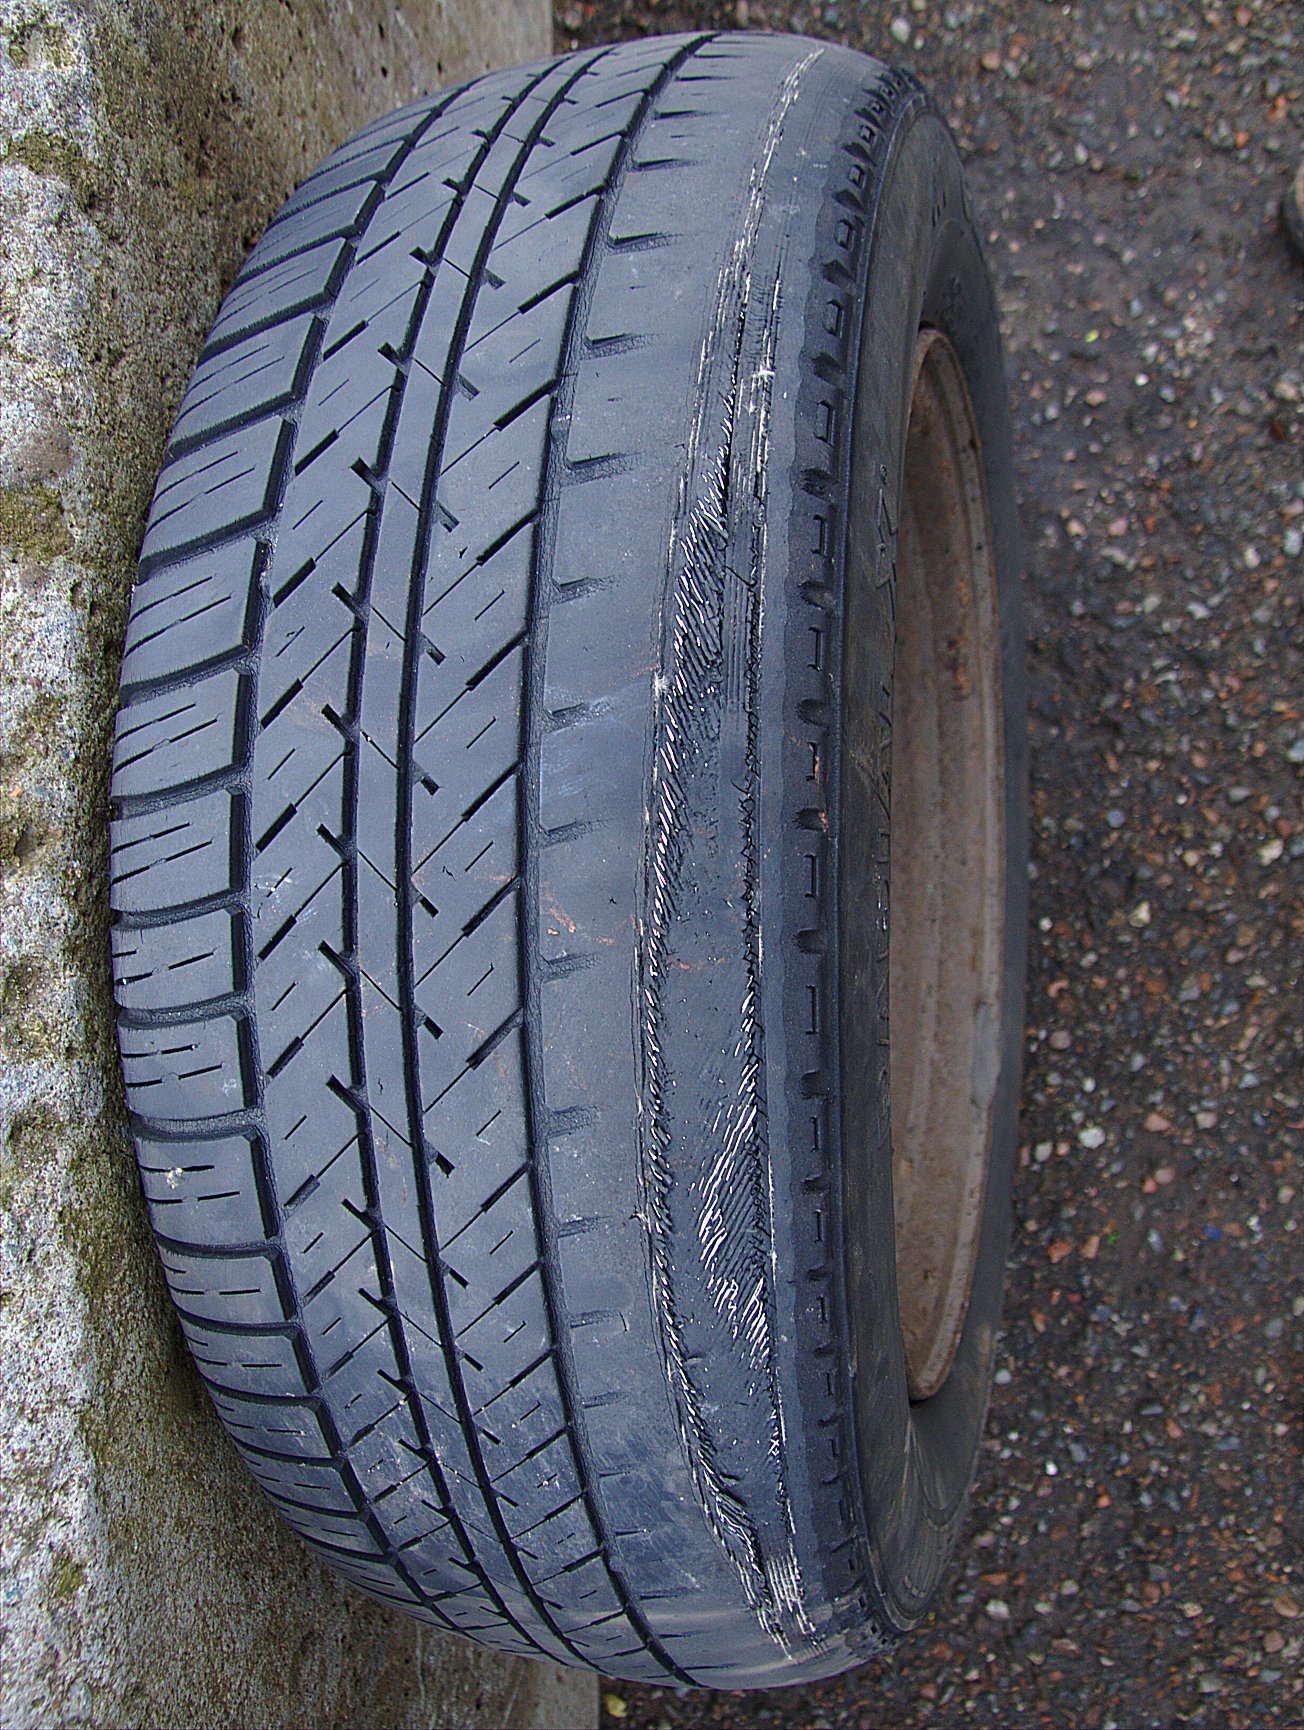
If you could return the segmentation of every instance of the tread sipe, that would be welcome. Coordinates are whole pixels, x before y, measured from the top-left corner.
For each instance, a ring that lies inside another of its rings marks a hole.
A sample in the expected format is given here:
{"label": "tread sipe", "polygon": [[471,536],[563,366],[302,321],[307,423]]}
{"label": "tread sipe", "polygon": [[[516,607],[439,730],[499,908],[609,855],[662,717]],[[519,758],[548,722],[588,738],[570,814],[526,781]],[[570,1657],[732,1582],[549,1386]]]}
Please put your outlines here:
{"label": "tread sipe", "polygon": [[[740,1686],[826,1676],[890,1644],[920,1612],[883,1574],[858,1449],[838,1114],[836,795],[839,600],[860,333],[877,199],[908,131],[951,149],[914,82],[861,56],[789,37],[664,37],[493,75],[388,116],[345,145],[299,188],[250,256],[207,341],[182,404],[148,520],[126,638],[113,768],[112,937],[122,1062],[146,1199],[186,1338],[227,1430],[284,1518],[365,1591],[450,1631],[634,1680]],[[925,1596],[953,1536],[963,1485],[919,1554]]]}

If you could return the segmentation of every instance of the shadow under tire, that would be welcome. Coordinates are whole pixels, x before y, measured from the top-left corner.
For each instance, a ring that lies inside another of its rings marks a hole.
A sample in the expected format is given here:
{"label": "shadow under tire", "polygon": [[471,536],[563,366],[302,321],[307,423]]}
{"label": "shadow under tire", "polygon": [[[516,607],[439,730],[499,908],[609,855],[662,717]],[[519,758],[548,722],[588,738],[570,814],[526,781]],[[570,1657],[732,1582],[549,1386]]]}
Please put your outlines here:
{"label": "shadow under tire", "polygon": [[659,37],[493,75],[388,116],[339,149],[299,188],[250,256],[218,317],[182,403],[147,525],[127,630],[113,768],[112,945],[123,1070],[145,1194],[182,1327],[220,1416],[266,1494],[317,1552],[367,1592],[447,1630],[631,1680],[740,1688],[819,1679],[887,1649],[924,1614],[956,1541],[983,1425],[999,1317],[1019,1081],[1026,879],[1019,557],[997,313],[950,135],[914,80],[852,51],[787,36]]}

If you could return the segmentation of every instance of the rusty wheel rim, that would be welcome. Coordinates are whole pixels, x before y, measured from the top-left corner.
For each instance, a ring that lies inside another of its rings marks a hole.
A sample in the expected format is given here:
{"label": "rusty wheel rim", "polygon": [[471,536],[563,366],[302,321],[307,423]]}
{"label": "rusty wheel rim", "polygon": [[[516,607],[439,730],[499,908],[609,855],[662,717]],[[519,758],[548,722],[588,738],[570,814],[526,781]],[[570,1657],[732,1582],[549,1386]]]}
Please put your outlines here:
{"label": "rusty wheel rim", "polygon": [[958,357],[944,334],[925,328],[917,338],[899,525],[892,741],[889,977],[890,1077],[897,1288],[909,1395],[916,1402],[935,1395],[950,1373],[964,1326],[976,1264],[989,1164],[994,1094],[999,1063],[1004,906],[1003,722],[995,565],[977,425]]}

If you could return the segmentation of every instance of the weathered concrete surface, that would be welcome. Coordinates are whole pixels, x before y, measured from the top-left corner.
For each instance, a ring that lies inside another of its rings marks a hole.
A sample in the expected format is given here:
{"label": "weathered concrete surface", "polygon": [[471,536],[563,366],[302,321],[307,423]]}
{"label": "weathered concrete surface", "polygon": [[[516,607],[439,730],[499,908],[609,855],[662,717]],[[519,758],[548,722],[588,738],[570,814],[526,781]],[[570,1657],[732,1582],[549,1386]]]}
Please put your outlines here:
{"label": "weathered concrete surface", "polygon": [[0,0],[4,85],[0,302],[4,665],[0,848],[3,863],[4,1351],[4,1680],[0,1718],[9,1730],[41,1726],[274,1727],[583,1724],[596,1712],[592,1682],[436,1638],[372,1605],[325,1573],[262,1503],[219,1428],[180,1344],[143,1221],[117,1077],[108,980],[105,881],[108,734],[131,568],[163,442],[202,336],[247,247],[303,172],[356,126],[432,84],[548,52],[547,0],[153,0]]}

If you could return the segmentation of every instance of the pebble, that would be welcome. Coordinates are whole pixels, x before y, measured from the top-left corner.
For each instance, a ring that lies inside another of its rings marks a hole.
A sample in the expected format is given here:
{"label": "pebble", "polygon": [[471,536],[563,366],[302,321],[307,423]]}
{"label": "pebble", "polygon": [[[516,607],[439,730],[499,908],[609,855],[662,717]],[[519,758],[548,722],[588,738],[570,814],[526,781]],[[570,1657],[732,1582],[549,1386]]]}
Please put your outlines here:
{"label": "pebble", "polygon": [[889,32],[894,42],[901,45],[906,45],[911,41],[912,28],[908,20],[901,16],[893,18],[889,27]]}

